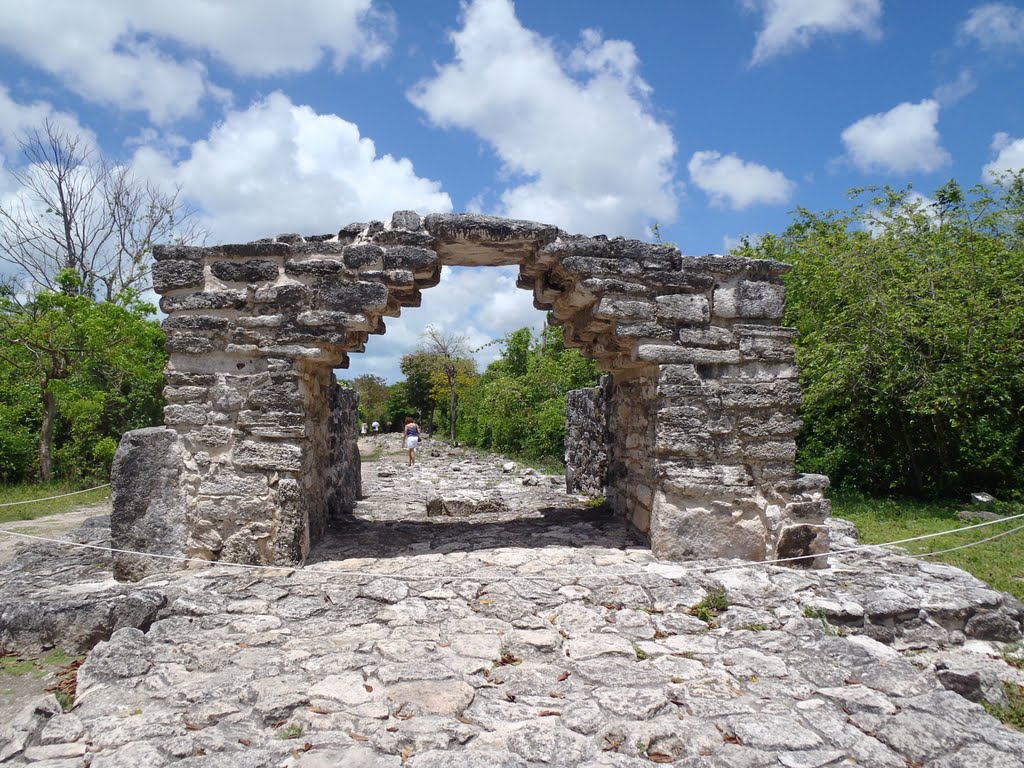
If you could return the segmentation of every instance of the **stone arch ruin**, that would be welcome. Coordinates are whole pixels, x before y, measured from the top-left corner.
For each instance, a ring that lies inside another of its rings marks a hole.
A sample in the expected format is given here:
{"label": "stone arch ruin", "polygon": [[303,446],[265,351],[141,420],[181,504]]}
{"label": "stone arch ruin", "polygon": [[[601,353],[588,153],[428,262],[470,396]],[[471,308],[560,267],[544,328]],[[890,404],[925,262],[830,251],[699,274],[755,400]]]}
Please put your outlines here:
{"label": "stone arch ruin", "polygon": [[[821,565],[828,546],[825,477],[796,474],[794,464],[800,394],[793,346],[794,330],[780,326],[784,306],[783,263],[715,256],[685,257],[673,246],[617,238],[574,236],[545,224],[472,215],[420,215],[403,210],[388,223],[351,224],[333,236],[284,235],[254,243],[208,247],[160,246],[154,252],[153,282],[167,316],[166,426],[126,434],[115,460],[112,532],[116,547],[146,552],[265,564],[299,564],[323,534],[329,517],[350,508],[358,493],[358,458],[352,475],[352,402],[344,402],[332,374],[405,307],[418,307],[422,291],[438,283],[442,266],[519,265],[518,286],[533,292],[535,305],[564,327],[565,340],[609,372],[601,389],[573,397],[579,416],[569,423],[569,466],[578,487],[589,468],[588,483],[602,485],[612,507],[647,537],[656,556],[671,559],[734,557],[753,560],[810,554]],[[118,576],[130,579],[168,566],[125,554],[116,563]],[[598,453],[603,471],[593,479]]]}

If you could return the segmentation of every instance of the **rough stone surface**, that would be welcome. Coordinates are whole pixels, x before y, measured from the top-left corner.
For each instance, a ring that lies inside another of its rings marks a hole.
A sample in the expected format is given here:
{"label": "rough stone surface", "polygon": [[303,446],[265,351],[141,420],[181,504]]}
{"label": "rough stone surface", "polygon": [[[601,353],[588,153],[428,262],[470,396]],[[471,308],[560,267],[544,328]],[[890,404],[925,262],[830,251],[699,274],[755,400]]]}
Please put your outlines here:
{"label": "rough stone surface", "polygon": [[[178,433],[171,429],[156,427],[131,431],[123,436],[114,458],[111,470],[111,490],[115,512],[111,518],[111,535],[123,549],[172,557],[181,556],[185,549],[186,534],[184,472],[184,459]],[[113,569],[116,579],[136,580],[150,574],[180,568],[178,561],[117,554],[114,558]]]}
{"label": "rough stone surface", "polygon": [[607,409],[609,404],[611,379],[605,376],[600,387],[572,391],[567,394],[566,431],[566,485],[568,492],[588,494],[596,497],[605,495],[608,465],[607,446],[609,442]]}
{"label": "rough stone surface", "polygon": [[[524,487],[520,470],[503,471],[503,461],[425,440],[416,467],[406,467],[393,435],[365,440],[365,451],[386,457],[363,463],[365,499],[332,525],[304,569],[241,570],[218,564],[200,570],[152,575],[135,584],[116,583],[104,553],[35,544],[0,571],[0,646],[15,650],[60,646],[86,615],[100,631],[79,673],[76,706],[66,715],[52,698],[31,702],[0,728],[0,758],[5,765],[218,766],[640,766],[661,763],[707,768],[743,766],[1021,766],[1024,736],[1004,726],[954,688],[990,690],[995,680],[1024,685],[1024,673],[1003,660],[1012,647],[982,637],[1002,626],[1005,641],[1020,640],[1022,605],[955,568],[876,549],[831,556],[825,569],[803,570],[738,561],[669,562],[658,558],[623,520],[545,482]],[[467,518],[427,517],[424,499],[457,490],[499,490],[508,507]],[[730,606],[709,624],[689,614],[711,588],[725,588]],[[78,532],[77,539],[103,545],[110,531],[100,518]],[[116,612],[115,606],[152,599],[151,608]],[[47,628],[31,621],[43,612],[61,619]],[[837,540],[848,544],[849,527],[836,521]]]}
{"label": "rough stone surface", "polygon": [[[341,434],[353,419],[339,416],[332,373],[386,329],[385,320],[421,303],[422,292],[439,283],[442,266],[518,265],[518,284],[564,329],[565,342],[609,371],[600,396],[576,395],[569,402],[568,489],[601,496],[667,559],[736,556],[757,560],[791,555],[814,567],[824,566],[829,508],[818,487],[796,490],[794,463],[800,401],[792,329],[780,327],[785,297],[781,276],[789,267],[773,261],[683,256],[675,247],[619,238],[574,236],[547,224],[467,214],[420,215],[400,210],[388,220],[351,224],[332,236],[285,234],[252,243],[200,248],[160,246],[153,273],[155,289],[162,295],[169,362],[165,424],[181,436],[186,537],[180,555],[266,564],[300,564],[320,539],[331,516],[344,513],[359,493]],[[181,544],[180,537],[161,545],[169,550]]]}

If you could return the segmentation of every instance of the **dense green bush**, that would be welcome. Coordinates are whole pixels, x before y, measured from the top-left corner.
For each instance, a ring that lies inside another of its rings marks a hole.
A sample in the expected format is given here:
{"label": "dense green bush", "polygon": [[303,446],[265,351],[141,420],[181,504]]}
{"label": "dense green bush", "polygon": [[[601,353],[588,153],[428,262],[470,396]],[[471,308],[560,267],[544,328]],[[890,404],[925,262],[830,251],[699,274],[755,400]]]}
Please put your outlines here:
{"label": "dense green bush", "polygon": [[1024,485],[1024,179],[1020,174],[965,192],[953,181],[946,184],[929,199],[908,190],[854,190],[862,202],[848,211],[799,212],[786,232],[743,245],[735,255],[778,259],[794,266],[787,278],[787,323],[801,331],[797,349],[805,400],[798,461],[801,469],[829,474],[836,483],[876,493],[898,493],[924,497],[955,496],[981,489],[1008,494]]}
{"label": "dense green bush", "polygon": [[[0,483],[26,482],[44,475],[74,481],[102,481],[106,476],[122,432],[160,422],[163,403],[164,333],[153,318],[156,309],[128,293],[115,302],[97,301],[91,296],[60,292],[42,291],[27,299],[8,292],[0,294],[0,360],[3,364],[0,376]],[[40,448],[50,402],[49,473],[43,472]]]}
{"label": "dense green bush", "polygon": [[566,349],[561,328],[548,327],[535,339],[527,327],[506,336],[501,358],[490,366],[461,397],[459,428],[459,438],[468,443],[495,450],[535,458],[562,458],[564,451],[566,393],[571,390],[595,385],[599,375],[593,361],[584,358],[574,349]]}

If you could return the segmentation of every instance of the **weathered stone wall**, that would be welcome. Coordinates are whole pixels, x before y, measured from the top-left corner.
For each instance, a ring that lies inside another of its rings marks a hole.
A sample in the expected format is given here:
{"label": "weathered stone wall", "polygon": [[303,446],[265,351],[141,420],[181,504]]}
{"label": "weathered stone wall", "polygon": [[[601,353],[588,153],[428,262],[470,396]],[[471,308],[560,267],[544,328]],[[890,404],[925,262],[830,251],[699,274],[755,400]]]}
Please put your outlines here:
{"label": "weathered stone wall", "polygon": [[420,291],[439,282],[441,266],[520,265],[519,286],[533,291],[535,305],[564,327],[566,341],[612,374],[608,446],[608,494],[616,509],[649,536],[655,552],[666,557],[740,556],[758,560],[781,553],[820,553],[826,541],[820,479],[796,477],[793,467],[799,401],[791,330],[779,327],[784,304],[783,263],[708,256],[684,258],[675,247],[614,238],[572,236],[549,225],[468,215],[431,215],[397,212],[389,223],[354,224],[328,236],[285,235],[257,243],[200,248],[173,246],[155,249],[154,287],[162,296],[168,352],[166,424],[177,432],[182,444],[188,555],[265,563],[300,563],[321,532],[334,502],[359,492],[333,468],[331,369],[346,366],[349,353],[362,351],[370,334],[384,333],[384,318],[420,304]]}
{"label": "weathered stone wall", "polygon": [[111,537],[118,549],[168,557],[154,557],[116,552],[112,554],[112,567],[115,578],[132,582],[148,575],[181,568],[182,562],[170,558],[181,557],[185,550],[187,534],[186,515],[185,456],[177,432],[163,427],[154,427],[127,432],[122,438],[112,464],[111,481],[113,512],[111,519]]}
{"label": "weathered stone wall", "polygon": [[608,497],[614,509],[619,510],[638,531],[649,536],[653,493],[659,484],[658,467],[652,459],[656,431],[657,395],[657,366],[647,366],[614,372],[609,411],[609,444]]}
{"label": "weathered stone wall", "polygon": [[605,495],[607,482],[608,405],[611,389],[611,378],[605,375],[598,387],[575,390],[567,392],[565,454],[567,492],[596,496]]}
{"label": "weathered stone wall", "polygon": [[331,394],[331,413],[329,419],[330,444],[327,481],[328,493],[327,510],[330,519],[336,519],[352,512],[356,501],[362,496],[361,461],[358,446],[358,396],[354,389],[338,387],[335,381]]}

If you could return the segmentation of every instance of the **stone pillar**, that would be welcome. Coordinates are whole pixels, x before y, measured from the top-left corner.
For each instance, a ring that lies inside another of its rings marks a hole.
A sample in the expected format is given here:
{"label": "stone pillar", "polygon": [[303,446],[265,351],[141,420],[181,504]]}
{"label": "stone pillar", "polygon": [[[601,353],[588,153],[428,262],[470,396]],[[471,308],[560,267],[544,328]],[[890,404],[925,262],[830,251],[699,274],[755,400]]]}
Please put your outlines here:
{"label": "stone pillar", "polygon": [[567,415],[565,446],[566,484],[568,492],[596,496],[606,495],[608,464],[609,429],[608,424],[608,407],[611,390],[611,377],[605,376],[598,387],[570,391],[567,395],[566,411]]}

